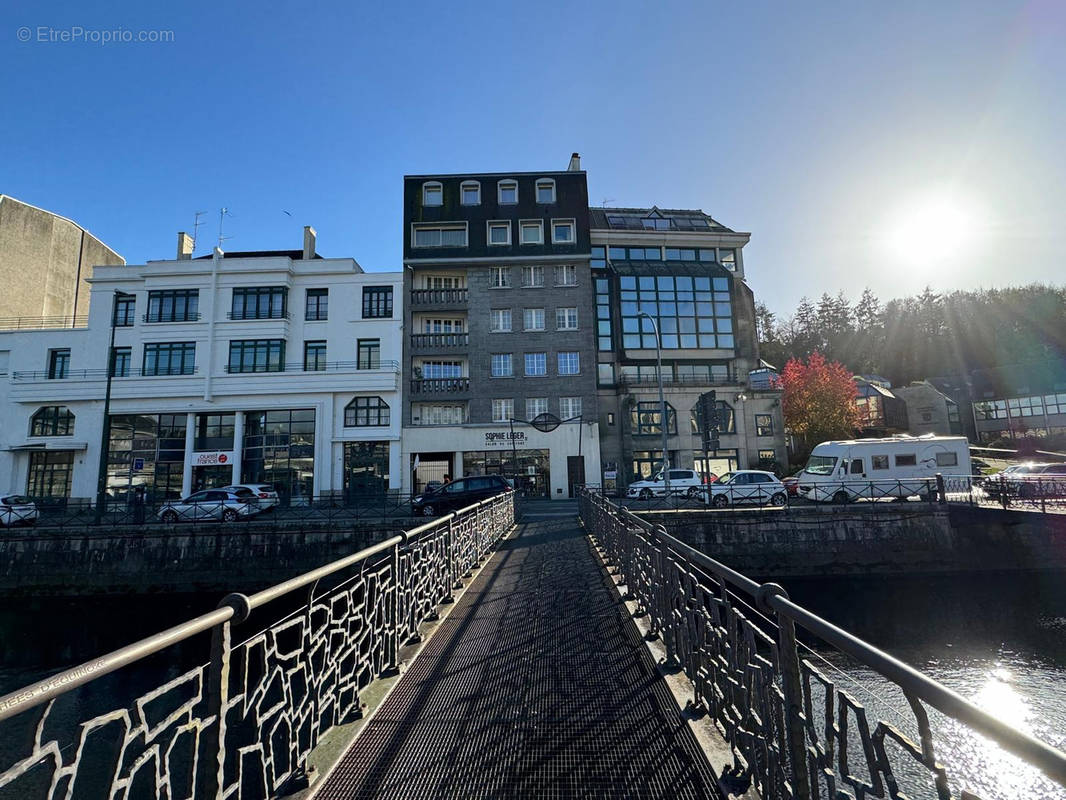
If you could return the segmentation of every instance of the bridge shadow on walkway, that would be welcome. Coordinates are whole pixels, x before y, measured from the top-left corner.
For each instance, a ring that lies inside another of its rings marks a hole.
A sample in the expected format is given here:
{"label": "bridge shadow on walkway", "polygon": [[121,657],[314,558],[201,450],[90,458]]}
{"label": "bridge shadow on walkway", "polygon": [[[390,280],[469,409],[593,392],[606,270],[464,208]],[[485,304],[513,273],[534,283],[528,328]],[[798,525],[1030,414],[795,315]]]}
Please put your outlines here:
{"label": "bridge shadow on walkway", "polygon": [[575,518],[528,520],[492,557],[319,790],[316,798],[570,798],[701,798],[717,796],[713,776],[623,606],[618,603]]}

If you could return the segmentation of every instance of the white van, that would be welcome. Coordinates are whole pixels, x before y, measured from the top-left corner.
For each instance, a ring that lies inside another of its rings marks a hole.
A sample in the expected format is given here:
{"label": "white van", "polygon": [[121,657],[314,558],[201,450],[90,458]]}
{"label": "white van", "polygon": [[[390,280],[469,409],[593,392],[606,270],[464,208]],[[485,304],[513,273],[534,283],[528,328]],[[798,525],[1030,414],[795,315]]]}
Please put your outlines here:
{"label": "white van", "polygon": [[946,476],[971,476],[969,444],[965,437],[951,437],[928,434],[919,437],[909,436],[824,442],[814,448],[804,469],[799,475],[798,490],[801,496],[812,500],[842,503],[858,498],[876,499],[890,497],[903,499],[916,495],[925,500],[935,495],[937,473]]}

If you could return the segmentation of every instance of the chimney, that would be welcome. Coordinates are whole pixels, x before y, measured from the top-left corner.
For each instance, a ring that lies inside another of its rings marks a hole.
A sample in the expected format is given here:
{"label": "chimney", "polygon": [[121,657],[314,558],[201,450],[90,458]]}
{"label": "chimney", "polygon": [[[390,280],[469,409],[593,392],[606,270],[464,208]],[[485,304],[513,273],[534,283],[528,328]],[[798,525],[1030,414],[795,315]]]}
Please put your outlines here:
{"label": "chimney", "polygon": [[581,171],[580,158],[579,153],[574,152],[571,156],[567,171]]}
{"label": "chimney", "polygon": [[314,258],[316,253],[316,232],[314,228],[310,226],[304,226],[303,248],[302,257],[305,260],[310,260]]}
{"label": "chimney", "polygon": [[184,232],[179,232],[177,246],[177,260],[190,260],[194,249],[194,240],[191,236]]}

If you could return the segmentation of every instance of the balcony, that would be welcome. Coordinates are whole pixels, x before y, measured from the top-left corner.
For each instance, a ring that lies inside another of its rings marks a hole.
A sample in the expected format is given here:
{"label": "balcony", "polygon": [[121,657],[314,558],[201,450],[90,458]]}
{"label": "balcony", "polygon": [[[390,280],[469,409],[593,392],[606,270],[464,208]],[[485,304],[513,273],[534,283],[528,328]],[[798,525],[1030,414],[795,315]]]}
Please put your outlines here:
{"label": "balcony", "polygon": [[399,362],[395,360],[379,360],[368,364],[355,361],[340,361],[320,362],[316,369],[300,363],[292,363],[270,366],[264,365],[260,368],[238,364],[225,364],[224,371],[228,374],[255,374],[259,375],[296,372],[312,374],[324,372],[347,373],[364,371],[368,372],[377,370],[395,373],[399,373]]}
{"label": "balcony", "polygon": [[77,315],[79,316],[68,316],[12,317],[0,318],[0,331],[24,330],[69,329],[84,328],[88,325],[88,316]]}
{"label": "balcony", "polygon": [[423,310],[436,309],[462,309],[466,307],[468,300],[468,288],[451,288],[449,289],[417,289],[411,291],[411,305]]}
{"label": "balcony", "polygon": [[457,378],[415,379],[411,381],[411,394],[461,394],[469,392],[470,382],[469,377]]}
{"label": "balcony", "polygon": [[289,320],[289,313],[286,311],[272,309],[267,311],[243,310],[233,311],[227,312],[226,317],[228,320],[241,321],[264,320]]}
{"label": "balcony", "polygon": [[186,312],[188,313],[175,314],[149,313],[142,315],[142,321],[146,324],[194,322],[200,321],[202,315],[198,312]]}
{"label": "balcony", "polygon": [[[736,375],[719,376],[715,377],[682,375],[678,376],[663,375],[663,386],[683,387],[688,386],[696,387],[705,386],[730,386],[743,385],[744,381],[740,380]],[[626,388],[645,387],[657,387],[659,381],[655,375],[643,376],[621,375],[618,379],[618,385]]]}
{"label": "balcony", "polygon": [[[38,371],[15,371],[11,373],[11,380],[17,383],[41,381],[59,382],[68,381],[107,380],[107,369],[103,368],[96,369],[68,369],[61,376],[53,374],[46,370]],[[190,376],[198,374],[198,367],[180,367],[178,368],[164,368],[146,371],[142,369],[131,368],[116,373],[112,377],[118,380],[125,378],[142,377]]]}
{"label": "balcony", "polygon": [[463,332],[461,333],[424,333],[411,335],[411,346],[414,351],[437,351],[465,349],[469,346],[469,333]]}

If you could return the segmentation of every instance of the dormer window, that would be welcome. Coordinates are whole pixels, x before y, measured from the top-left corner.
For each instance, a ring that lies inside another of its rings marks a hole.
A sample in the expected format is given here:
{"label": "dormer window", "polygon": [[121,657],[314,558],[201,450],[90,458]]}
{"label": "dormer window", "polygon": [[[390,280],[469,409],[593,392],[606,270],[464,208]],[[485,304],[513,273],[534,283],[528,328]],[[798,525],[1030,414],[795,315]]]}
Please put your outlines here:
{"label": "dormer window", "polygon": [[423,206],[441,206],[443,203],[443,191],[442,184],[438,182],[428,182],[423,184]]}
{"label": "dormer window", "polygon": [[480,184],[476,181],[464,181],[461,185],[461,204],[465,206],[472,205],[480,205],[481,200],[480,195]]}
{"label": "dormer window", "polygon": [[556,190],[555,181],[551,179],[541,179],[536,182],[536,196],[538,204],[550,204],[556,202]]}
{"label": "dormer window", "polygon": [[518,200],[518,186],[517,181],[511,180],[506,180],[498,182],[498,202],[501,204],[517,204]]}
{"label": "dormer window", "polygon": [[667,218],[652,217],[654,218],[645,218],[642,220],[642,224],[645,229],[654,230],[670,230],[672,227],[672,220]]}

